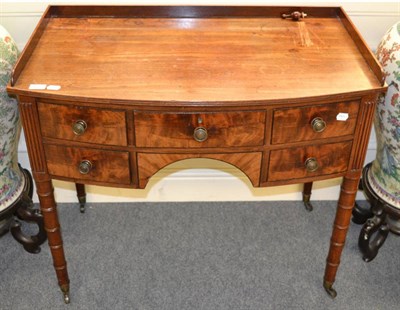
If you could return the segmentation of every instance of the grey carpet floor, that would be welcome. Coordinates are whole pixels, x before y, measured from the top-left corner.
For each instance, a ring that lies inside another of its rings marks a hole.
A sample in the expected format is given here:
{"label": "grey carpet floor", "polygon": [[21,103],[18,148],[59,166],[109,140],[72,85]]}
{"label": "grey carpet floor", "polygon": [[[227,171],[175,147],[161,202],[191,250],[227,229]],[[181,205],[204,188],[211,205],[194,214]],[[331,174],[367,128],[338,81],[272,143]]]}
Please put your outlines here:
{"label": "grey carpet floor", "polygon": [[71,304],[64,305],[57,284],[47,244],[43,245],[40,255],[27,254],[8,234],[0,239],[0,309],[170,309],[176,310],[207,309],[399,309],[400,297],[400,239],[391,234],[376,259],[369,263],[363,262],[356,243],[361,226],[352,223],[335,285],[338,295],[336,299],[329,298],[322,287],[323,274],[336,204],[329,201],[316,201],[313,213],[306,212],[300,202],[153,203],[111,204],[89,204],[86,214],[80,214],[76,204],[60,204],[59,210],[71,283]]}

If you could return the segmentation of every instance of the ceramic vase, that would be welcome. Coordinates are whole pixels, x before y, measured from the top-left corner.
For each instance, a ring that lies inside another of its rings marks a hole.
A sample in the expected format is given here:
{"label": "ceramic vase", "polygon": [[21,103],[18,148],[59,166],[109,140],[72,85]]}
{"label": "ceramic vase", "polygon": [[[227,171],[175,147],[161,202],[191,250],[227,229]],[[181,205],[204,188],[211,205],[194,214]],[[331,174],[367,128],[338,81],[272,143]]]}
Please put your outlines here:
{"label": "ceramic vase", "polygon": [[377,106],[374,125],[377,139],[377,153],[376,158],[373,162],[368,177],[370,185],[380,198],[392,206],[400,209],[400,22],[398,22],[384,36],[377,50],[377,57],[383,68],[388,86],[388,90],[386,95],[381,97]]}
{"label": "ceramic vase", "polygon": [[[0,213],[4,211],[18,199],[24,187],[25,179],[21,170],[18,164],[18,145],[21,129],[17,101],[7,95],[6,88],[11,76],[12,70],[18,56],[18,50],[15,43],[7,31],[0,25]],[[0,223],[0,229],[5,226],[9,219],[3,219]]]}

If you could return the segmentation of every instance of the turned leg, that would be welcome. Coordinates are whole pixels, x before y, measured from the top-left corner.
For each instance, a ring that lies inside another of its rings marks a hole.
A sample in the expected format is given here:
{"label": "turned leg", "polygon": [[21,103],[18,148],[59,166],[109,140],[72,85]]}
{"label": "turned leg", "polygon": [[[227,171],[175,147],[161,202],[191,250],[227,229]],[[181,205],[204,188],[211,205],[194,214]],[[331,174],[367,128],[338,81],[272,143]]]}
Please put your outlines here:
{"label": "turned leg", "polygon": [[63,293],[65,303],[69,303],[69,280],[65,258],[61,233],[56,204],[54,197],[54,192],[51,180],[47,179],[45,175],[43,176],[35,176],[37,191],[39,197],[41,209],[44,221],[44,225],[48,238],[48,243],[50,248],[54,266],[56,273],[59,285]]}
{"label": "turned leg", "polygon": [[303,202],[306,209],[306,210],[311,212],[313,209],[313,207],[310,201],[311,194],[313,183],[314,182],[307,182],[309,183],[304,183],[303,192]]}
{"label": "turned leg", "polygon": [[76,187],[77,195],[80,205],[80,212],[83,213],[85,212],[86,196],[85,186],[84,184],[76,183],[75,185]]}
{"label": "turned leg", "polygon": [[361,174],[359,170],[355,170],[347,173],[343,180],[335,218],[333,228],[333,230],[330,242],[330,247],[327,259],[324,280],[324,287],[328,294],[334,299],[337,295],[336,291],[332,288],[340,262],[341,253],[344,247],[346,237],[350,221],[358,187],[359,179]]}

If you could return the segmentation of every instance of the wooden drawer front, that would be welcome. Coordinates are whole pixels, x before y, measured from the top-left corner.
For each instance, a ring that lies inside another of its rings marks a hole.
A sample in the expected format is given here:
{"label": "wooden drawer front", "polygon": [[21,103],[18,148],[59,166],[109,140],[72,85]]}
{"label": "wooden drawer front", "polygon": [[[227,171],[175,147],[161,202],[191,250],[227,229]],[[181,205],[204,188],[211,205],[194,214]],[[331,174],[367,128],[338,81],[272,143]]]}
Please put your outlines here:
{"label": "wooden drawer front", "polygon": [[[280,150],[271,151],[270,158],[268,178],[268,181],[286,180],[338,173],[345,171],[347,168],[352,145],[352,141],[337,143],[304,147],[295,148],[291,148]],[[318,169],[313,172],[309,172],[306,168],[305,162],[311,158],[315,158],[318,164]]]}
{"label": "wooden drawer front", "polygon": [[223,161],[232,165],[241,170],[250,180],[255,187],[258,187],[260,182],[260,175],[262,156],[262,152],[251,152],[247,153],[214,153],[208,154],[202,153],[186,154],[178,154],[170,153],[166,154],[160,153],[138,153],[139,188],[145,188],[151,176],[164,167],[170,164],[184,159],[203,158],[213,159]]}
{"label": "wooden drawer front", "polygon": [[[211,147],[250,146],[257,146],[264,144],[265,120],[265,112],[235,112],[217,113],[169,114],[165,113],[135,112],[136,147],[159,147],[188,148]],[[205,128],[207,132],[207,140],[199,142],[194,139],[194,131],[201,127]]]}
{"label": "wooden drawer front", "polygon": [[[301,141],[305,141],[333,137],[349,135],[353,134],[355,128],[359,104],[358,100],[357,101],[347,102],[307,107],[297,108],[280,109],[274,111],[273,123],[272,144],[277,144]],[[321,132],[316,132],[312,126],[312,121],[318,117],[322,119],[326,125],[325,129]],[[340,113],[348,113],[348,119],[344,121],[336,118],[346,117],[345,114],[338,115]]]}
{"label": "wooden drawer front", "polygon": [[[124,184],[130,184],[129,153],[127,152],[113,151],[104,151],[95,149],[66,147],[54,145],[45,145],[46,160],[49,173],[53,175],[75,179],[91,180],[101,182]],[[79,170],[80,163],[85,160],[90,161],[93,166],[87,174],[82,174]]]}
{"label": "wooden drawer front", "polygon": [[[76,141],[90,143],[127,146],[126,121],[125,112],[121,111],[114,111],[83,107],[51,104],[39,102],[38,106],[42,135],[46,137]],[[80,135],[75,134],[73,130],[73,126],[76,121],[84,121],[87,125],[86,130]]]}

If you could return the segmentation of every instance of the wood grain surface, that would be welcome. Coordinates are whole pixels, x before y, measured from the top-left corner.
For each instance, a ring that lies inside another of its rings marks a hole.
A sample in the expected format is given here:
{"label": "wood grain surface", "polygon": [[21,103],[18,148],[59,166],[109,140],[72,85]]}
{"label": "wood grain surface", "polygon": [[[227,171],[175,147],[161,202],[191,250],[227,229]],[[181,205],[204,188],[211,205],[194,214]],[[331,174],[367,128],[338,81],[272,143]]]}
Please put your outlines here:
{"label": "wood grain surface", "polygon": [[[268,181],[289,180],[299,178],[312,177],[332,174],[345,171],[347,170],[352,145],[351,141],[339,143],[320,145],[314,145],[298,148],[288,148],[280,150],[271,151],[268,176]],[[305,161],[312,156],[317,160],[319,167],[315,172],[308,172],[305,166]]]}
{"label": "wood grain surface", "polygon": [[[358,112],[359,102],[353,101],[351,102],[344,102],[332,104],[318,105],[313,105],[308,107],[296,108],[290,108],[278,109],[274,111],[273,123],[272,144],[278,144],[313,140],[350,135],[354,133]],[[315,132],[312,127],[311,123],[313,119],[319,117],[326,123],[326,128],[321,132]],[[338,113],[346,113],[348,118],[345,120],[338,119]]]}
{"label": "wood grain surface", "polygon": [[[57,145],[52,145],[46,144],[44,147],[46,154],[47,166],[49,174],[70,178],[74,180],[89,180],[120,184],[130,184],[129,157],[129,153],[86,148],[81,148],[65,147]],[[78,167],[82,160],[89,160],[94,166],[88,174],[80,174]]]}
{"label": "wood grain surface", "polygon": [[[139,112],[134,115],[135,122],[136,142],[136,146],[141,147],[179,147],[183,148],[220,147],[259,146],[264,144],[265,120],[265,112],[236,112],[214,113],[147,113]],[[199,142],[194,139],[194,130],[199,127],[207,129],[208,137],[205,141]]]}
{"label": "wood grain surface", "polygon": [[60,85],[61,89],[57,91],[32,91],[41,94],[109,99],[194,102],[211,101],[267,100],[308,97],[362,91],[381,87],[380,83],[365,61],[351,37],[338,18],[311,18],[298,22],[277,18],[237,18],[101,18],[97,17],[67,18],[51,18],[17,81],[12,91],[27,90],[32,83]]}
{"label": "wood grain surface", "polygon": [[[339,8],[285,7],[216,7],[52,6],[46,11],[17,65],[7,91],[18,96],[33,174],[36,184],[58,281],[64,296],[68,296],[69,282],[51,179],[60,179],[82,184],[143,188],[157,171],[176,161],[193,158],[207,158],[224,161],[243,171],[254,187],[316,181],[344,175],[331,241],[323,285],[332,297],[336,294],[332,287],[339,264],[368,142],[377,96],[387,89],[380,66],[345,13]],[[308,18],[297,22],[281,19],[281,13],[290,13],[296,10],[308,13]],[[76,120],[84,120],[88,125],[84,135],[75,136],[71,127]],[[321,117],[327,126],[323,132],[314,132],[310,124],[315,117]],[[207,130],[208,138],[202,142],[194,141],[193,131],[200,126]],[[31,84],[59,85],[59,90],[29,90]],[[314,157],[319,167],[311,172],[306,169],[305,161]],[[86,175],[79,171],[81,161],[90,161],[91,170]],[[336,119],[338,113],[348,113],[348,120],[341,122]]]}
{"label": "wood grain surface", "polygon": [[[125,111],[119,111],[103,109],[97,109],[85,107],[81,105],[70,106],[51,104],[40,102],[38,104],[41,131],[43,136],[46,137],[90,143],[109,145],[114,145],[127,146],[127,136]],[[73,127],[74,123],[82,119],[87,125],[85,132],[81,135],[74,134]]]}
{"label": "wood grain surface", "polygon": [[196,153],[190,154],[171,154],[149,153],[138,153],[139,186],[141,188],[145,188],[149,180],[149,178],[162,168],[177,161],[192,158],[206,158],[220,160],[230,164],[236,167],[246,174],[254,186],[258,186],[260,181],[260,168],[262,156],[262,152],[253,152],[249,153],[229,153],[221,154],[223,153],[203,154]]}

